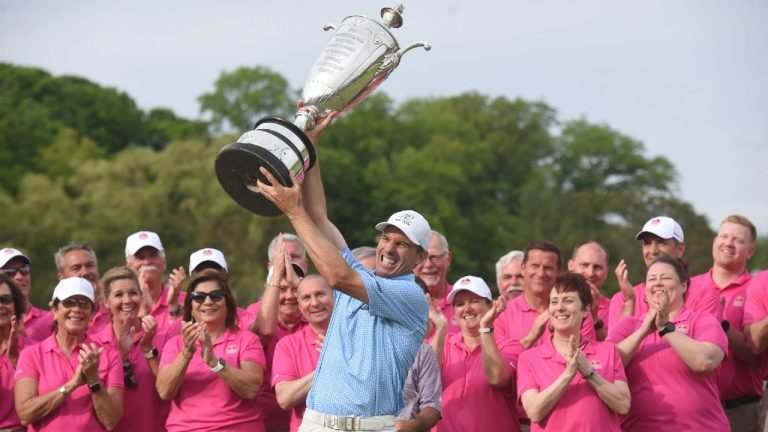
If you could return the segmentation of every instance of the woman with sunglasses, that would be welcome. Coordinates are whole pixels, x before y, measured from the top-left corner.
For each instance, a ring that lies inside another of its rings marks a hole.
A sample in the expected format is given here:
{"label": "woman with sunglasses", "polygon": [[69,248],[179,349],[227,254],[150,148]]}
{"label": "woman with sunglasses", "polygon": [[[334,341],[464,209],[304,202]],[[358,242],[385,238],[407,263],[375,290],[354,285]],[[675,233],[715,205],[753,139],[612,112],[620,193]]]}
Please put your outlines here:
{"label": "woman with sunglasses", "polygon": [[168,403],[161,400],[155,388],[155,382],[159,365],[158,347],[164,346],[165,333],[156,334],[158,324],[150,314],[139,319],[139,313],[142,303],[142,295],[136,273],[128,267],[116,267],[108,271],[99,282],[99,289],[111,318],[112,325],[105,326],[94,335],[94,340],[102,346],[113,348],[120,353],[124,377],[124,402],[126,407],[130,407],[133,415],[125,415],[116,426],[115,431],[163,431],[169,408]]}
{"label": "woman with sunglasses", "polygon": [[550,292],[549,312],[552,335],[544,343],[521,354],[517,369],[518,393],[523,407],[531,422],[531,431],[620,431],[619,415],[628,412],[630,404],[630,394],[619,352],[613,344],[581,338],[582,324],[589,314],[592,301],[591,290],[583,275],[568,272],[557,277]]}
{"label": "woman with sunglasses", "polygon": [[206,269],[192,276],[184,303],[181,334],[170,339],[163,349],[156,386],[160,397],[165,400],[171,400],[171,409],[166,424],[167,431],[197,430],[264,431],[263,419],[256,398],[264,378],[265,358],[261,344],[256,335],[238,326],[234,296],[229,288],[226,276],[214,269]]}
{"label": "woman with sunglasses", "polygon": [[123,411],[123,372],[119,353],[111,347],[98,346],[93,339],[86,336],[86,331],[96,308],[96,303],[92,283],[77,276],[61,280],[56,287],[52,299],[52,309],[56,328],[55,333],[37,344],[27,347],[20,355],[15,377],[15,401],[17,414],[24,425],[31,425],[32,431],[99,430],[112,430],[121,418]]}
{"label": "woman with sunglasses", "polygon": [[28,344],[28,340],[17,333],[20,323],[23,319],[23,313],[26,308],[25,299],[17,285],[12,279],[4,274],[0,274],[0,430],[9,430],[22,429],[22,425],[15,411],[13,395],[13,381],[20,350]]}

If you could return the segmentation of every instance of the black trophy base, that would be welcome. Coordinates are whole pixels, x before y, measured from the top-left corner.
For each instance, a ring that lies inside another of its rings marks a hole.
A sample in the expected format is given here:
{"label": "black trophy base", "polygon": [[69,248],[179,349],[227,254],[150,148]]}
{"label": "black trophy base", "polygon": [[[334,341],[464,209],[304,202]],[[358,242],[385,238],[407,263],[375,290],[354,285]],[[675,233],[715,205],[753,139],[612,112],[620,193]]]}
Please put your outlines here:
{"label": "black trophy base", "polygon": [[262,216],[277,216],[282,214],[281,210],[259,192],[257,185],[258,180],[270,184],[259,170],[260,167],[265,167],[281,184],[289,187],[293,185],[293,181],[286,167],[276,156],[259,145],[244,143],[233,143],[222,148],[215,162],[215,168],[218,180],[224,189],[239,205],[252,212]]}

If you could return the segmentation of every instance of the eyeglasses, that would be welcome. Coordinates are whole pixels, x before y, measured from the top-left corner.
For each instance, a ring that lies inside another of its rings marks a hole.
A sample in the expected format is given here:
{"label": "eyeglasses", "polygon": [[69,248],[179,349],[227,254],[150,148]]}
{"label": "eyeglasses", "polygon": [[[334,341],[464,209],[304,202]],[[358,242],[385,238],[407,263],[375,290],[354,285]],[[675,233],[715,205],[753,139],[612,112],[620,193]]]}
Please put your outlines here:
{"label": "eyeglasses", "polygon": [[445,253],[441,254],[431,255],[428,256],[428,260],[433,263],[437,263],[443,260],[447,254]]}
{"label": "eyeglasses", "polygon": [[13,299],[14,300],[12,295],[1,295],[0,298],[0,304],[9,305],[13,303]]}
{"label": "eyeglasses", "polygon": [[91,301],[86,299],[80,299],[68,298],[61,301],[61,304],[66,308],[73,308],[78,305],[80,309],[87,310],[91,309],[92,305]]}
{"label": "eyeglasses", "polygon": [[220,302],[225,296],[224,290],[217,290],[209,292],[201,292],[195,291],[190,294],[191,300],[197,303],[200,304],[205,303],[206,297],[210,297],[213,302]]}
{"label": "eyeglasses", "polygon": [[1,270],[3,273],[9,277],[15,277],[17,273],[21,273],[24,277],[30,274],[31,270],[31,266],[27,265],[26,266],[20,267],[13,267],[5,268]]}
{"label": "eyeglasses", "polygon": [[123,361],[124,381],[124,385],[127,387],[135,387],[137,384],[137,380],[135,374],[133,373],[132,366],[129,360],[127,359]]}

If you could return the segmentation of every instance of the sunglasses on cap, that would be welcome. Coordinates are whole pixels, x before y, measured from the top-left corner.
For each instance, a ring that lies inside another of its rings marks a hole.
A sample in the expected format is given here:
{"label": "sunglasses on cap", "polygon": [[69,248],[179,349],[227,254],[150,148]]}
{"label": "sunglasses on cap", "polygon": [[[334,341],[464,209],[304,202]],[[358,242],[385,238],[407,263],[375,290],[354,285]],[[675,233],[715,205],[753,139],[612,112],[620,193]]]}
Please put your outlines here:
{"label": "sunglasses on cap", "polygon": [[91,301],[86,299],[80,299],[68,298],[61,301],[61,304],[66,308],[73,308],[77,306],[84,310],[90,310],[92,306]]}
{"label": "sunglasses on cap", "polygon": [[31,266],[27,265],[26,266],[20,267],[15,267],[3,268],[1,271],[6,275],[9,277],[15,277],[17,273],[21,273],[24,277],[30,274],[31,270]]}
{"label": "sunglasses on cap", "polygon": [[201,304],[205,302],[206,297],[210,297],[213,302],[220,302],[226,296],[224,290],[219,289],[221,290],[217,290],[209,292],[201,292],[195,291],[190,293],[191,300],[199,304]]}
{"label": "sunglasses on cap", "polygon": [[12,295],[0,295],[0,304],[9,305],[13,303],[13,299],[14,300]]}

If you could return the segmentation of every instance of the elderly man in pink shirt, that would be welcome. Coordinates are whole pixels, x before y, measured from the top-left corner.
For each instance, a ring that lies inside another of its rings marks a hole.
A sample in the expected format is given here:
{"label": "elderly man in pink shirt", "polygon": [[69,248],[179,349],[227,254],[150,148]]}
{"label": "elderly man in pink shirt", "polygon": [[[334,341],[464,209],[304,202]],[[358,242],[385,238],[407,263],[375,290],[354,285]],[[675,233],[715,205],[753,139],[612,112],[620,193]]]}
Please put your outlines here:
{"label": "elderly man in pink shirt", "polygon": [[316,273],[301,280],[298,286],[299,307],[308,324],[298,331],[279,340],[275,349],[271,373],[277,401],[282,409],[291,411],[290,430],[294,432],[298,430],[304,415],[306,397],[311,387],[320,353],[334,306],[333,293],[331,287]]}
{"label": "elderly man in pink shirt", "polygon": [[438,231],[432,230],[432,235],[427,250],[428,255],[426,259],[419,264],[414,270],[414,275],[420,278],[427,285],[432,303],[439,307],[448,321],[448,335],[459,332],[460,328],[457,321],[454,317],[452,306],[446,299],[452,290],[452,286],[447,280],[447,272],[452,262],[453,255],[449,248],[448,242],[445,236]]}
{"label": "elderly man in pink shirt", "polygon": [[502,256],[495,264],[497,287],[500,295],[505,297],[508,302],[523,294],[523,282],[524,278],[522,270],[522,261],[524,257],[524,252],[517,250],[513,250]]}
{"label": "elderly man in pink shirt", "polygon": [[746,267],[746,263],[755,252],[756,227],[746,217],[739,215],[729,215],[722,221],[712,246],[713,266],[708,272],[692,278],[691,283],[719,293],[723,303],[722,326],[728,337],[728,350],[726,359],[722,363],[718,376],[718,385],[720,393],[732,431],[737,432],[758,431],[759,402],[763,393],[760,366],[761,358],[748,350],[743,331],[744,308],[747,296],[747,288],[752,278]]}
{"label": "elderly man in pink shirt", "polygon": [[608,275],[608,253],[602,245],[595,241],[590,241],[576,246],[573,251],[572,257],[568,262],[568,270],[572,272],[578,273],[584,276],[590,287],[592,298],[592,303],[590,307],[590,312],[593,319],[597,340],[603,341],[607,335],[607,328],[610,300],[601,294],[601,289]]}
{"label": "elderly man in pink shirt", "polygon": [[[642,253],[646,267],[656,258],[661,255],[667,255],[679,258],[683,256],[685,251],[684,233],[681,227],[674,219],[664,216],[657,216],[647,221],[641,231],[637,234],[636,239],[642,241]],[[643,282],[633,287],[628,278],[628,271],[625,261],[621,260],[615,270],[620,289],[611,299],[609,309],[609,327],[628,316],[641,316],[650,310],[645,297],[645,288]],[[708,287],[701,287],[696,284],[692,284],[688,288],[685,303],[691,310],[705,312],[716,316],[719,312],[719,296],[716,291]]]}

